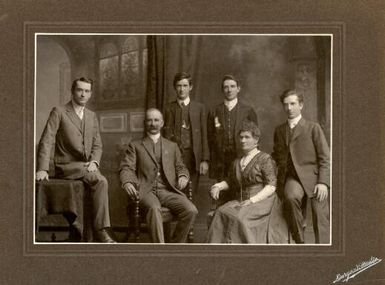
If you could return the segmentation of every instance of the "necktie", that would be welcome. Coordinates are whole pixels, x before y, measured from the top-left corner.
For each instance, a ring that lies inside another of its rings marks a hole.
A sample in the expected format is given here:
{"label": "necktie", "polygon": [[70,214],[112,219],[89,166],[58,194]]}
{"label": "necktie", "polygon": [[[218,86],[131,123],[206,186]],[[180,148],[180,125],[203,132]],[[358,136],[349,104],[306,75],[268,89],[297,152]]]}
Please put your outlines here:
{"label": "necktie", "polygon": [[295,125],[292,125],[292,127],[289,126],[289,143],[292,139],[292,138],[294,131]]}
{"label": "necktie", "polygon": [[83,116],[84,112],[82,107],[80,110],[79,108],[79,112],[78,110],[77,114],[81,121],[83,118]]}
{"label": "necktie", "polygon": [[181,102],[182,116],[182,128],[185,129],[189,129],[188,119],[187,106],[184,102]]}
{"label": "necktie", "polygon": [[290,144],[293,132],[293,128],[290,127],[290,124],[287,124],[286,139],[287,145],[289,145]]}
{"label": "necktie", "polygon": [[154,155],[156,155],[156,150],[155,145],[155,143],[156,145],[155,140],[151,140],[152,144],[153,150]]}

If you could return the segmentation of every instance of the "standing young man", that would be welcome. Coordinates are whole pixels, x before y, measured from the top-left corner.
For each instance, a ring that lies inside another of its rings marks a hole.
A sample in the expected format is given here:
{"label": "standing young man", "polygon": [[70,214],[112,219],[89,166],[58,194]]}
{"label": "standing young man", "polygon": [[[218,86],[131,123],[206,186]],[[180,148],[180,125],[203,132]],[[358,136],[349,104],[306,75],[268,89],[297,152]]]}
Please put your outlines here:
{"label": "standing young man", "polygon": [[199,182],[199,175],[205,175],[208,171],[208,162],[210,157],[207,136],[207,118],[205,108],[203,104],[190,100],[190,93],[193,88],[192,78],[190,74],[184,72],[175,74],[173,84],[177,99],[166,106],[164,112],[165,116],[164,137],[177,143],[182,153],[183,161],[189,171],[194,193],[197,193],[197,189]]}
{"label": "standing young man", "polygon": [[274,136],[274,148],[272,156],[276,161],[278,168],[278,187],[283,193],[284,204],[286,212],[286,217],[293,237],[296,243],[304,243],[304,214],[306,210],[306,204],[309,198],[311,203],[313,222],[313,226],[316,243],[329,243],[329,235],[330,231],[329,224],[329,211],[328,192],[330,184],[330,151],[323,132],[319,124],[305,120],[300,113],[303,108],[303,95],[295,90],[287,90],[281,95],[280,99],[287,116],[287,121],[276,128]]}
{"label": "standing young man", "polygon": [[216,106],[209,112],[208,119],[208,139],[210,150],[210,177],[220,181],[227,177],[231,163],[236,157],[241,148],[239,144],[239,140],[236,139],[243,121],[248,120],[258,124],[257,116],[252,107],[244,104],[238,100],[238,95],[241,89],[241,87],[238,79],[231,75],[225,75],[222,81],[222,91],[224,98],[224,102]]}

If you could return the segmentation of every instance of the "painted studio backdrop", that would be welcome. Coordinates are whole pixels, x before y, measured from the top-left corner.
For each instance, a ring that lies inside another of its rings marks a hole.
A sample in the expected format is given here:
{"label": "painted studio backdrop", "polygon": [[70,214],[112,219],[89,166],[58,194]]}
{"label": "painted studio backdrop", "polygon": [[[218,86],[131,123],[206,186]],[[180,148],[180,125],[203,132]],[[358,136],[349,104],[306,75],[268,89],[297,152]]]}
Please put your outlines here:
{"label": "painted studio backdrop", "polygon": [[[118,173],[121,148],[132,139],[141,137],[143,133],[144,110],[148,107],[157,107],[161,110],[166,103],[176,99],[172,84],[175,73],[183,71],[191,73],[193,81],[192,99],[203,103],[209,108],[221,102],[223,98],[221,91],[221,80],[224,74],[233,74],[241,80],[240,100],[252,106],[257,113],[262,134],[261,139],[261,149],[268,153],[272,152],[274,127],[286,120],[278,97],[284,90],[294,87],[303,91],[305,95],[303,116],[321,124],[330,145],[331,55],[331,36],[269,35],[147,35],[69,35],[36,35],[36,145],[39,140],[50,111],[55,106],[67,103],[71,97],[70,91],[72,80],[84,76],[94,79],[95,83],[92,97],[87,106],[98,114],[103,144],[103,155],[100,168],[108,180],[111,218],[112,226],[116,229],[127,227],[126,207],[127,203],[126,193],[120,188]],[[210,208],[208,189],[213,182],[206,178],[201,178],[199,190],[195,197],[196,204],[199,211],[194,231],[206,231],[206,215]]]}

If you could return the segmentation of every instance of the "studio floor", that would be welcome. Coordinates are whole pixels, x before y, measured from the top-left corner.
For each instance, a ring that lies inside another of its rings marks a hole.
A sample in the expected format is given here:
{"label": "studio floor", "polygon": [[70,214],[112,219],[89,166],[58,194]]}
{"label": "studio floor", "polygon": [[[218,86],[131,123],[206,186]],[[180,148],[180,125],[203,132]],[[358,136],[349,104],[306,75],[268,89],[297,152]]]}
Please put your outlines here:
{"label": "studio floor", "polygon": [[[52,241],[60,243],[64,242],[68,242],[68,228],[64,227],[54,228],[53,230],[47,229],[42,230],[37,233],[36,238],[36,242],[52,242]],[[127,236],[124,228],[117,228],[112,231],[112,235],[118,243],[135,243],[133,234],[132,233],[127,241]],[[205,243],[207,232],[207,226],[200,224],[196,224],[194,227],[194,243]],[[314,237],[313,228],[309,227],[305,229],[305,243],[310,244],[314,243]],[[143,230],[140,235],[139,243],[150,243],[150,238],[147,232]],[[295,244],[291,238],[290,244]]]}
{"label": "studio floor", "polygon": [[[198,193],[194,194],[194,204],[197,205],[198,213],[194,227],[194,243],[205,243],[208,229],[207,224],[207,213],[212,208],[211,201],[208,194],[208,190],[214,182],[211,180],[205,177],[200,180]],[[50,242],[53,240],[56,242],[68,242],[68,226],[64,218],[60,215],[50,215],[49,219],[46,222],[46,227],[39,231],[36,235],[36,242]],[[132,233],[127,240],[127,225],[121,225],[117,226],[113,224],[111,235],[118,243],[135,243],[134,235]],[[305,243],[310,244],[314,243],[314,235],[312,227],[311,211],[309,206],[308,208],[307,215],[307,223],[308,225],[305,230]],[[150,243],[150,238],[145,228],[143,228],[140,235],[139,243]],[[293,240],[289,239],[291,244],[295,244]],[[56,226],[52,227],[52,225],[60,225]],[[175,225],[173,222],[171,226]]]}

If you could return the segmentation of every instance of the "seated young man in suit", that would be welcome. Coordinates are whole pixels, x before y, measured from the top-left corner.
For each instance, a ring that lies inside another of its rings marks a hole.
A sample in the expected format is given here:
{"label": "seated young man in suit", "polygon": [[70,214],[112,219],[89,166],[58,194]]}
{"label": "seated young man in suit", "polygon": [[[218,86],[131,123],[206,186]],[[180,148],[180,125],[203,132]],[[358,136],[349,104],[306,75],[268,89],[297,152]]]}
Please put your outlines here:
{"label": "seated young man in suit", "polygon": [[[48,175],[50,156],[53,144],[55,141],[55,152],[54,156],[55,172],[55,177],[63,179],[78,179],[83,181],[86,185],[90,192],[90,196],[92,211],[93,228],[95,233],[96,240],[100,242],[111,243],[115,242],[109,235],[106,229],[110,227],[110,221],[108,201],[108,183],[106,179],[99,171],[99,165],[102,154],[102,146],[96,114],[85,107],[86,104],[91,97],[93,80],[83,77],[73,81],[71,90],[72,94],[72,100],[65,105],[53,108],[51,112],[40,140],[37,155],[37,168],[36,181],[48,180]],[[79,240],[81,236],[80,221],[74,220],[69,221],[70,225],[70,236],[75,236]]]}
{"label": "seated young man in suit", "polygon": [[274,146],[272,155],[276,162],[278,167],[278,189],[283,192],[284,205],[286,212],[286,218],[295,242],[300,244],[305,242],[304,237],[304,217],[303,212],[306,211],[306,203],[309,199],[311,203],[313,222],[313,226],[316,243],[329,243],[329,235],[330,231],[329,220],[329,210],[328,193],[330,182],[330,151],[324,134],[319,124],[304,119],[300,113],[304,105],[303,100],[303,94],[294,90],[287,90],[281,95],[280,99],[288,118],[286,122],[276,128],[274,136]]}
{"label": "seated young man in suit", "polygon": [[149,228],[152,242],[157,243],[164,243],[164,237],[161,206],[169,208],[173,214],[177,216],[178,220],[171,242],[176,243],[182,243],[186,242],[189,230],[193,224],[198,212],[196,208],[181,191],[187,186],[189,179],[189,174],[187,169],[183,163],[180,151],[176,143],[170,141],[162,137],[160,133],[164,123],[162,113],[157,109],[152,108],[146,111],[145,122],[146,134],[144,138],[130,143],[120,166],[120,178],[123,188],[131,198],[139,197],[140,203],[147,211],[146,217],[146,221]]}

